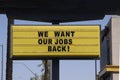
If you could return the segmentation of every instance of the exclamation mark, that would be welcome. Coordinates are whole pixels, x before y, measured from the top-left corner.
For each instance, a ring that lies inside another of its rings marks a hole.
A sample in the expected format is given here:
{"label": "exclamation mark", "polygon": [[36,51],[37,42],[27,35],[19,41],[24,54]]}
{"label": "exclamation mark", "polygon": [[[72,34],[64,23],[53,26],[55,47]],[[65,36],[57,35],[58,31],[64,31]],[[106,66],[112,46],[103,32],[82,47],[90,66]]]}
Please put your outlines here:
{"label": "exclamation mark", "polygon": [[70,46],[67,46],[68,50],[69,53],[70,50]]}

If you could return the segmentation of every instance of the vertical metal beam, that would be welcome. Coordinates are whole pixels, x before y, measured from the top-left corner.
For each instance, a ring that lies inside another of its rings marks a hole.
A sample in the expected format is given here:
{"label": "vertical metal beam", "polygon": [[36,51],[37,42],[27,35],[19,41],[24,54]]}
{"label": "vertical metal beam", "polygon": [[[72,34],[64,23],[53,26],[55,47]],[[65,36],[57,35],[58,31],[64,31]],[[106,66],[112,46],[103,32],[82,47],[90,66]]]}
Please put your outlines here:
{"label": "vertical metal beam", "polygon": [[47,80],[48,78],[47,79],[48,75],[48,60],[44,60],[45,62],[45,69],[44,80]]}
{"label": "vertical metal beam", "polygon": [[52,62],[52,80],[59,80],[59,59],[53,59]]}
{"label": "vertical metal beam", "polygon": [[50,80],[52,80],[52,60],[49,60],[50,64]]}
{"label": "vertical metal beam", "polygon": [[97,60],[95,60],[95,80],[97,80]]}
{"label": "vertical metal beam", "polygon": [[[56,59],[52,59],[52,80],[59,80],[59,59],[55,58]],[[59,22],[57,21],[53,21],[52,24],[55,25],[59,25]]]}
{"label": "vertical metal beam", "polygon": [[2,56],[1,60],[2,58],[1,65],[2,65],[1,68],[1,80],[3,80],[3,45],[1,45],[2,47],[2,54],[1,58]]}
{"label": "vertical metal beam", "polygon": [[11,39],[10,41],[11,33],[11,24],[14,24],[14,19],[13,19],[9,17],[8,16],[8,21],[7,34],[7,58],[6,62],[7,60],[6,65],[6,80],[12,80],[12,67],[13,63],[11,57],[10,59],[10,54],[11,50],[10,52],[11,45],[10,47]]}

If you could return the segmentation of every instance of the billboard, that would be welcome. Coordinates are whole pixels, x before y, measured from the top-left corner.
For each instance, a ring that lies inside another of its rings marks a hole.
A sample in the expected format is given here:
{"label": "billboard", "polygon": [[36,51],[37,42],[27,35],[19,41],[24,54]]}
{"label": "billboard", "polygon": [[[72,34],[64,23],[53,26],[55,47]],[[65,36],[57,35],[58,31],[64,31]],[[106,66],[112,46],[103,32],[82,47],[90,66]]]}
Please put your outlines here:
{"label": "billboard", "polygon": [[63,25],[58,26],[56,25],[52,26],[48,26],[30,25],[12,25],[11,28],[11,34],[12,32],[11,41],[11,54],[12,58],[33,58],[99,58],[100,56],[100,26],[98,25],[77,25],[79,26]]}

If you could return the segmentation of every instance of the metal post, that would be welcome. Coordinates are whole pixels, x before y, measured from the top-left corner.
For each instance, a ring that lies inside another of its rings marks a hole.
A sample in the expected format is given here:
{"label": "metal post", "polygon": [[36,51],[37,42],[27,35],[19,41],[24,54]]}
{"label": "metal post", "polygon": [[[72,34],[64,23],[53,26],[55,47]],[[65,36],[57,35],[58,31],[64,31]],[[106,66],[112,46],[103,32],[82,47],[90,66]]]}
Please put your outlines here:
{"label": "metal post", "polygon": [[11,57],[10,59],[10,55],[11,49],[10,51],[11,45],[10,47],[11,39],[10,41],[11,37],[10,39],[11,35],[11,24],[14,24],[14,19],[13,19],[9,17],[8,16],[8,21],[7,34],[7,58],[6,62],[7,60],[6,65],[6,80],[12,80],[12,65],[13,63]]}
{"label": "metal post", "polygon": [[53,59],[52,62],[52,80],[59,80],[59,59]]}
{"label": "metal post", "polygon": [[[52,80],[59,80],[59,59],[55,58],[56,59],[52,59]],[[55,25],[59,25],[59,22],[55,21],[51,24]]]}
{"label": "metal post", "polygon": [[1,73],[2,71],[1,76],[1,80],[3,80],[3,44],[2,46],[2,68]]}
{"label": "metal post", "polygon": [[48,65],[48,60],[44,60],[45,62],[45,69],[44,76],[44,80],[47,80],[48,71],[48,67],[47,63]]}
{"label": "metal post", "polygon": [[1,80],[3,80],[3,45],[0,45],[2,49],[2,53],[1,58],[2,59],[1,62]]}
{"label": "metal post", "polygon": [[49,60],[50,64],[50,80],[52,80],[52,60]]}
{"label": "metal post", "polygon": [[95,80],[97,80],[97,60],[95,60]]}

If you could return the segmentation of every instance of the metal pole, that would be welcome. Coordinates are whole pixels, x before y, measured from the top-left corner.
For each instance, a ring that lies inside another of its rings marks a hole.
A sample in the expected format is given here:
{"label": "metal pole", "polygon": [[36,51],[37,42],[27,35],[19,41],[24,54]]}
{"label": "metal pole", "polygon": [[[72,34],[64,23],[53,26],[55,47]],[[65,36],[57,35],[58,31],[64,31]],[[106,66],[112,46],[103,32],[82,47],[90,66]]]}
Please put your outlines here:
{"label": "metal pole", "polygon": [[95,60],[95,80],[97,80],[97,60]]}
{"label": "metal pole", "polygon": [[48,60],[44,60],[45,62],[45,70],[44,74],[45,72],[44,76],[44,80],[47,80],[48,71],[48,67],[47,63],[48,65]]}
{"label": "metal pole", "polygon": [[50,64],[50,80],[52,80],[52,60],[49,60]]}
{"label": "metal pole", "polygon": [[[2,66],[3,64],[2,64],[2,60],[1,60],[1,80],[2,80]],[[0,45],[1,46],[1,50],[2,50],[2,45]],[[2,59],[2,55],[1,55],[1,59]],[[2,51],[1,51],[2,52]],[[2,53],[1,54],[2,54]]]}
{"label": "metal pole", "polygon": [[[52,80],[59,80],[59,59],[55,58],[56,59],[52,59]],[[55,25],[59,25],[59,22],[57,21],[53,21],[52,24]]]}
{"label": "metal pole", "polygon": [[2,46],[2,58],[1,65],[2,63],[1,72],[1,80],[3,80],[3,44]]}
{"label": "metal pole", "polygon": [[59,80],[59,59],[53,59],[52,62],[52,80]]}
{"label": "metal pole", "polygon": [[2,49],[2,53],[1,58],[2,59],[1,62],[1,80],[3,80],[3,45],[0,45]]}
{"label": "metal pole", "polygon": [[12,80],[12,66],[13,62],[10,56],[10,55],[11,49],[10,51],[11,45],[10,47],[11,39],[10,41],[11,37],[11,24],[14,24],[14,19],[13,19],[9,17],[8,16],[8,21],[7,34],[7,54],[6,67],[6,80]]}

